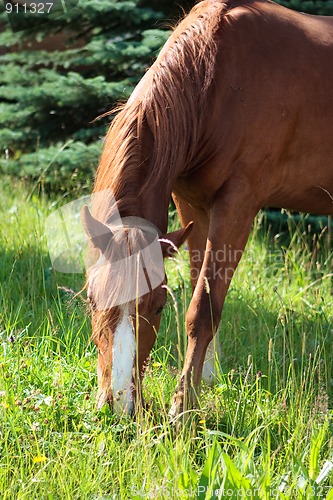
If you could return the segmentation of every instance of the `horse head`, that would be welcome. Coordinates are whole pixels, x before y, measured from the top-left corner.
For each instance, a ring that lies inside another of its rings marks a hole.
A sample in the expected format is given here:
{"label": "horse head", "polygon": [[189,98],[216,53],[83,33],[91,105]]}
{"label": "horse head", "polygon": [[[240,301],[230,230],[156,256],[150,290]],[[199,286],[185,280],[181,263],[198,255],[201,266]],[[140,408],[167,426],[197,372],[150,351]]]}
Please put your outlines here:
{"label": "horse head", "polygon": [[116,413],[132,413],[137,402],[142,403],[141,382],[147,360],[156,338],[160,323],[162,311],[167,301],[166,279],[164,271],[163,258],[172,255],[186,239],[192,227],[192,222],[187,227],[160,237],[157,229],[151,222],[135,217],[123,218],[123,224],[119,226],[109,226],[99,221],[92,216],[88,208],[84,207],[82,213],[83,226],[91,242],[94,259],[87,272],[87,295],[91,306],[93,338],[98,350],[98,398],[97,405],[100,409],[107,401]]}

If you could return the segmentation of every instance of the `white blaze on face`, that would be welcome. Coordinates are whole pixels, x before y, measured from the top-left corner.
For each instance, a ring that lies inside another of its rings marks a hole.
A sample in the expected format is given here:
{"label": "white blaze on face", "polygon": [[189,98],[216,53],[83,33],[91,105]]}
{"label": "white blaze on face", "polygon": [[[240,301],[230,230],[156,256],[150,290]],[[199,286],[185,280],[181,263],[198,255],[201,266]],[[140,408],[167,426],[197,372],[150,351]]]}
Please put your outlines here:
{"label": "white blaze on face", "polygon": [[202,378],[206,384],[210,385],[214,385],[217,379],[217,372],[218,374],[217,366],[217,362],[221,357],[221,349],[219,340],[217,332],[214,337],[208,346],[206,353],[202,374]]}
{"label": "white blaze on face", "polygon": [[134,407],[132,391],[132,382],[133,372],[136,350],[136,341],[132,323],[129,317],[128,308],[124,307],[121,319],[115,331],[114,335],[112,355],[112,370],[111,379],[114,411],[119,414],[126,413],[131,413]]}

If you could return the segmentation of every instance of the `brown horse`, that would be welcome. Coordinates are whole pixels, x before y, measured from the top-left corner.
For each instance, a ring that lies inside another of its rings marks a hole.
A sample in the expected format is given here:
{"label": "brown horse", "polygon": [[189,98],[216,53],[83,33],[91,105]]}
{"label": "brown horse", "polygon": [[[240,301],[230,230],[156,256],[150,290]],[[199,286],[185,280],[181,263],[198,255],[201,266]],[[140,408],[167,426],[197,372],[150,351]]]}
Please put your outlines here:
{"label": "brown horse", "polygon": [[[161,245],[165,255],[187,240],[190,254],[193,295],[186,317],[188,344],[184,368],[172,403],[171,414],[176,415],[192,404],[200,383],[206,351],[215,334],[230,281],[246,244],[253,220],[260,209],[266,206],[323,214],[333,214],[333,19],[296,13],[267,0],[206,0],[196,5],[174,31],[156,61],[145,75],[111,125],[97,174],[95,192],[109,189],[115,199],[121,217],[135,216],[156,228],[156,234],[163,235]],[[95,266],[88,271],[88,293],[93,309],[93,335],[98,348],[99,404],[117,402],[116,410],[131,412],[140,399],[142,374],[159,327],[161,311],[166,300],[165,280],[141,298],[107,308],[98,306],[98,297],[105,292],[106,268],[99,270]],[[110,223],[115,206],[106,197],[95,202],[92,217],[88,210],[84,210],[84,225],[101,257],[106,259],[109,243],[125,239],[129,255],[133,254],[130,242],[130,226],[124,226],[122,234]],[[168,208],[172,194],[184,229],[167,236]],[[122,289],[124,275],[113,281],[113,290]],[[104,233],[103,239],[96,236],[96,226]],[[144,232],[137,228],[136,240]]]}

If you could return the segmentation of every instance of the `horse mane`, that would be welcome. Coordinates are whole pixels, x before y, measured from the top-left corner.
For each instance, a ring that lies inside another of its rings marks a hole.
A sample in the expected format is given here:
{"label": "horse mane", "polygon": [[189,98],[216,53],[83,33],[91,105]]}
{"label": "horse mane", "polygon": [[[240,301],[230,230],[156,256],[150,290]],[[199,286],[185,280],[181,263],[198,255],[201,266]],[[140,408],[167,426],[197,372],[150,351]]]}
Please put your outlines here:
{"label": "horse mane", "polygon": [[[148,230],[148,232],[139,227],[124,228],[124,227],[112,227],[113,235],[102,255],[91,246],[88,256],[90,261],[89,272],[92,277],[92,296],[94,308],[98,313],[95,318],[94,337],[98,338],[102,332],[116,324],[119,319],[121,310],[125,304],[133,304],[134,311],[136,300],[140,303],[144,301],[150,307],[151,296],[149,292],[153,285],[152,280],[157,278],[161,283],[164,279],[164,267],[159,266],[159,261],[154,258],[154,251],[151,253],[144,250],[154,241],[157,234]],[[145,270],[150,270],[148,274]]]}
{"label": "horse mane", "polygon": [[[106,137],[105,147],[98,168],[94,191],[110,189],[120,211],[126,207],[134,206],[137,200],[139,180],[143,191],[153,179],[157,183],[168,169],[168,178],[173,179],[182,165],[182,172],[186,172],[195,158],[209,109],[207,102],[214,78],[216,56],[218,48],[216,33],[220,27],[222,18],[230,7],[230,3],[217,0],[206,0],[196,5],[187,17],[181,21],[165,45],[157,59],[126,104],[121,107],[117,115],[113,120]],[[107,220],[113,208],[99,203],[94,209],[98,217]],[[146,179],[142,186],[142,178]]]}

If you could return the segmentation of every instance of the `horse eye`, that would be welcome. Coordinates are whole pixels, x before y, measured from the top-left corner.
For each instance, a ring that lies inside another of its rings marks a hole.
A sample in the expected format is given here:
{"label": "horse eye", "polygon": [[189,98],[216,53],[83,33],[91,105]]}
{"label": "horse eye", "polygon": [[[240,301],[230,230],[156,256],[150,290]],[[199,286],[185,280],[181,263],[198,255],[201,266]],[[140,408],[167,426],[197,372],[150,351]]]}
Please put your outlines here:
{"label": "horse eye", "polygon": [[88,296],[88,300],[91,308],[94,312],[96,309],[96,304],[92,297],[93,296]]}
{"label": "horse eye", "polygon": [[157,315],[161,314],[164,308],[163,304],[162,306],[161,306],[156,310],[155,314]]}

